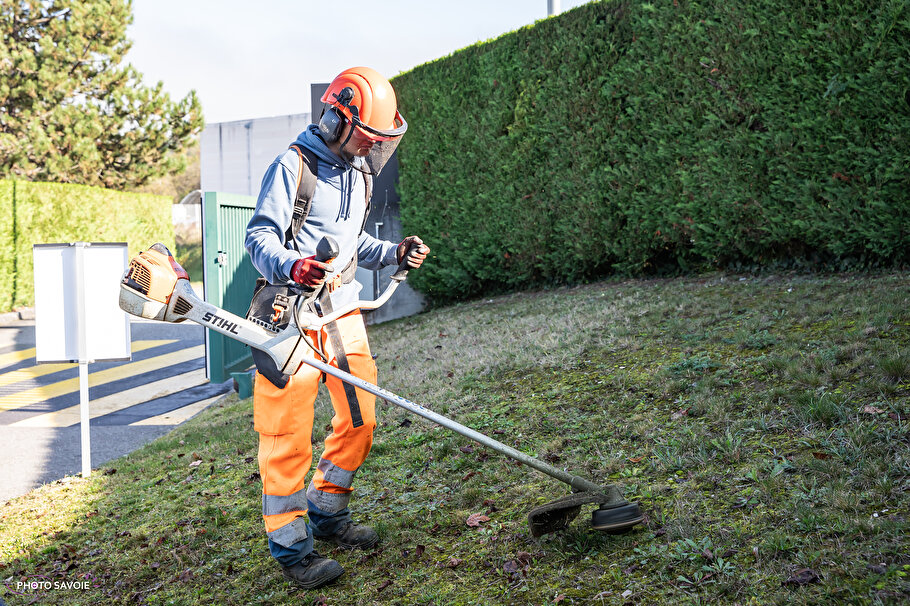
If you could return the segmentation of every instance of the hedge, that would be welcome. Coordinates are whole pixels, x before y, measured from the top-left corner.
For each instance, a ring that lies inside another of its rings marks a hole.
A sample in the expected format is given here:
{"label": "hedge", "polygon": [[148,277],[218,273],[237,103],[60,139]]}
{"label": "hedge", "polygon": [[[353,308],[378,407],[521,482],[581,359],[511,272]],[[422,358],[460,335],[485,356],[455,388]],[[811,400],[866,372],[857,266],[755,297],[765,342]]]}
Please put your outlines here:
{"label": "hedge", "polygon": [[14,194],[15,182],[6,180],[0,180],[0,311],[7,311],[12,308],[14,286],[14,277],[16,270],[16,257],[14,253],[15,243],[14,233],[16,225],[14,219],[15,215]]}
{"label": "hedge", "polygon": [[37,243],[65,243],[79,241],[102,242],[127,242],[131,256],[160,241],[173,249],[174,241],[170,197],[121,192],[80,185],[0,180],[0,201],[3,217],[0,238],[0,306],[4,310],[33,304],[33,245]]}
{"label": "hedge", "polygon": [[432,247],[435,258],[409,280],[420,290],[441,299],[470,297],[482,293],[588,280],[615,273],[638,274],[807,262],[864,265],[910,262],[910,8],[907,1],[770,1],[753,3],[677,0],[657,3],[594,2],[406,72],[393,80],[410,129],[399,147],[401,210],[404,231],[420,234]]}

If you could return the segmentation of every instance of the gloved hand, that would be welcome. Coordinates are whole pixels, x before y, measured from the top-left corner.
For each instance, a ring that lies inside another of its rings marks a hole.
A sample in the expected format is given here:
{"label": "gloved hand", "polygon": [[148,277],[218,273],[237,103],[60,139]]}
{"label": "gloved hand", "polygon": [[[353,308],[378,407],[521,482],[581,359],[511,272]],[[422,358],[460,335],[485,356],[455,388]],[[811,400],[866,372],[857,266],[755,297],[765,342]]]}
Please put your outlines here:
{"label": "gloved hand", "polygon": [[291,274],[291,279],[296,283],[313,288],[321,285],[325,280],[326,273],[332,271],[331,265],[315,259],[315,255],[297,260],[292,267]]}
{"label": "gloved hand", "polygon": [[399,265],[407,254],[407,258],[408,266],[413,269],[419,268],[430,252],[430,248],[424,244],[420,238],[416,236],[409,236],[398,245],[396,258]]}

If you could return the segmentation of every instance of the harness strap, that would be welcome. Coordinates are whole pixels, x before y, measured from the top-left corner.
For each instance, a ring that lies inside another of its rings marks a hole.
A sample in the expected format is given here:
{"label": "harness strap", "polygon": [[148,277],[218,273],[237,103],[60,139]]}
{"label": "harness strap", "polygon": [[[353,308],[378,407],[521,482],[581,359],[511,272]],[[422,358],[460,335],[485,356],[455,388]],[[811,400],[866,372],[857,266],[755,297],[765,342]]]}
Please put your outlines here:
{"label": "harness strap", "polygon": [[[302,228],[310,211],[318,180],[318,158],[312,150],[297,144],[289,146],[297,152],[300,162],[300,168],[297,175],[297,187],[291,223],[285,234],[285,241],[293,244],[295,250],[299,251],[296,240],[296,236]],[[365,209],[360,233],[363,232],[370,212],[373,180],[371,174],[361,172],[364,178],[365,194]],[[357,266],[357,259],[356,254],[340,274],[342,284],[351,283],[355,278]]]}
{"label": "harness strap", "polygon": [[289,146],[297,152],[300,162],[297,178],[297,187],[291,223],[285,234],[285,240],[293,243],[295,250],[299,251],[296,241],[296,237],[305,222],[310,210],[317,184],[318,166],[318,159],[313,151],[296,144]]}
{"label": "harness strap", "polygon": [[[351,370],[344,349],[344,344],[337,323],[333,321],[325,327],[331,343],[336,359],[337,367],[341,370],[350,374]],[[351,414],[352,424],[354,428],[364,425],[355,387],[343,380],[342,383]],[[327,289],[323,289],[318,299],[321,315],[330,314],[333,310]]]}

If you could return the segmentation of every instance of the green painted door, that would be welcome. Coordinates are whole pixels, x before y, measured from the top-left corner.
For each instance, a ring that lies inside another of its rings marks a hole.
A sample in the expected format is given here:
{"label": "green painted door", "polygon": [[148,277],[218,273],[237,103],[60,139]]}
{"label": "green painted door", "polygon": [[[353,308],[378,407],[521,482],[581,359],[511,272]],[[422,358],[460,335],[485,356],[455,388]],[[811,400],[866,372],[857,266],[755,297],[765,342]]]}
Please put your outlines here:
{"label": "green painted door", "polygon": [[[205,300],[241,317],[245,317],[258,273],[253,266],[244,245],[247,224],[253,213],[256,201],[255,197],[205,191],[203,199],[203,243]],[[237,341],[210,330],[206,329],[206,367],[210,382],[219,383],[229,380],[231,372],[242,372],[253,365],[249,347]]]}

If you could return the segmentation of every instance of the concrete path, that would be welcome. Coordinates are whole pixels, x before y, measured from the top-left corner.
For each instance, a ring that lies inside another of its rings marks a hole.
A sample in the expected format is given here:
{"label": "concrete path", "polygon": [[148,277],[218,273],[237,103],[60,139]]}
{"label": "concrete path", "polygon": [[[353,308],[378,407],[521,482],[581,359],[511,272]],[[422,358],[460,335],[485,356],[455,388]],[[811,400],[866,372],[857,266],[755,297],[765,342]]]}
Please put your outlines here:
{"label": "concrete path", "polygon": [[[232,389],[232,383],[209,384],[204,375],[203,327],[194,324],[178,325],[142,321],[131,324],[132,357],[131,361],[88,364],[92,465],[94,470],[113,459],[128,453],[171,430]],[[19,320],[0,325],[0,482],[0,504],[45,483],[81,472],[81,454],[78,364],[35,364],[35,322]]]}

